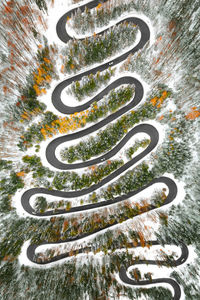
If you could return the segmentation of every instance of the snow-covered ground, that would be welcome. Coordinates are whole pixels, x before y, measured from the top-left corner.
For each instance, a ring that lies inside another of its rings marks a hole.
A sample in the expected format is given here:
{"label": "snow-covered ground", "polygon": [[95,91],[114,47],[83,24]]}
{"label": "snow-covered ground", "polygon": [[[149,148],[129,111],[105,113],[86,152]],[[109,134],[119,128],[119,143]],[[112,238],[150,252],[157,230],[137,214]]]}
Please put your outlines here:
{"label": "snow-covered ground", "polygon": [[[158,267],[159,266],[149,265],[135,265],[130,267],[127,271],[127,275],[131,278],[130,273],[132,269],[137,268],[140,270],[142,275],[145,273],[150,272],[152,273],[152,277],[153,279],[165,277],[165,278],[169,278],[173,270],[176,270],[177,272],[186,268],[186,264],[188,264],[192,263],[197,256],[194,250],[194,247],[190,245],[189,247],[188,245],[189,252],[189,256],[186,262],[173,269],[162,266]],[[146,287],[154,287],[154,286],[158,287],[160,286],[165,287],[171,290],[173,296],[174,292],[174,291],[170,284],[162,283],[160,284],[154,284],[146,285]],[[177,253],[181,254],[180,253],[180,249],[175,246],[170,246],[171,250],[171,252],[175,252],[178,249]],[[182,286],[180,286],[181,290],[181,296],[180,300],[185,300],[185,295]],[[118,274],[116,274],[116,277],[121,284],[124,284],[120,279]],[[124,297],[123,299],[123,297],[119,300],[126,300],[129,298]],[[163,250],[166,251],[165,247]],[[132,286],[127,284],[126,284],[128,286]],[[162,249],[159,245],[160,249]],[[190,280],[189,277],[188,280]],[[152,250],[151,248],[150,251]]]}
{"label": "snow-covered ground", "polygon": [[[158,217],[155,212],[160,210],[159,208],[153,211],[153,216],[151,211],[150,212],[137,216],[133,219],[130,219],[122,223],[113,226],[112,230],[116,231],[118,228],[124,232],[125,232],[131,228],[142,231],[144,234],[145,239],[151,240],[156,239],[155,234],[159,227]],[[107,231],[107,228],[96,234],[91,234],[91,235],[76,242],[64,243],[60,245],[53,244],[40,246],[37,250],[37,252],[43,252],[47,249],[52,249],[52,248],[56,249],[60,253],[68,251],[73,248],[73,249],[77,249],[87,246],[85,245],[90,245],[90,241],[94,238],[94,236],[100,235]],[[151,195],[156,191],[154,190],[159,190],[166,186],[163,184],[156,184],[135,196],[130,198],[130,201],[134,203],[138,202],[139,203],[141,199],[146,199],[148,194],[151,199]],[[26,255],[26,250],[31,241],[29,241],[24,244],[20,255],[19,260],[21,264],[36,266],[37,265],[29,261]],[[180,201],[184,198],[183,191],[183,187],[181,183],[176,182],[178,189],[178,193],[177,197],[174,201]],[[51,263],[47,265],[43,266],[38,267],[45,268],[57,264],[59,264],[66,260],[71,258],[67,258],[57,262]],[[139,250],[144,248],[138,248],[137,253],[142,255],[142,253],[146,255],[146,254],[153,255],[146,248],[144,253]],[[171,251],[176,251],[177,247],[175,246],[170,246]],[[191,255],[190,259],[194,259],[194,250]],[[174,204],[174,202],[167,205],[169,207]],[[76,213],[74,213],[70,216],[75,216]],[[166,190],[166,195],[168,192]],[[49,216],[45,218],[50,218]],[[145,238],[145,233],[147,235]],[[169,174],[164,174],[168,175],[169,178]],[[162,247],[158,248],[161,249]]]}
{"label": "snow-covered ground", "polygon": [[[147,134],[143,133],[138,133],[132,137],[131,138],[118,153],[117,153],[110,159],[114,160],[119,159],[123,159],[125,163],[127,160],[128,162],[128,159],[125,154],[128,149],[132,146],[133,146],[136,141],[141,141],[144,139],[149,139],[149,137]],[[94,137],[98,134],[96,132],[93,134],[91,134],[84,138],[79,138],[79,139],[67,142],[65,144],[61,144],[56,150],[56,156],[59,160],[63,161],[62,160],[60,153],[61,150],[67,147],[68,148],[69,146],[76,145],[80,143],[80,141],[84,141],[85,143],[90,137]],[[140,147],[134,154],[133,157],[137,156],[137,155],[143,151],[144,151],[144,148]],[[101,154],[97,156],[94,156],[90,159],[94,159],[103,155]],[[80,160],[78,160],[74,163],[83,162]]]}
{"label": "snow-covered ground", "polygon": [[[12,202],[14,207],[16,207],[18,214],[20,215],[22,214],[23,216],[27,214],[23,209],[21,206],[21,202],[20,200],[21,196],[26,189],[27,191],[27,188],[31,188],[31,181],[30,184],[20,191],[17,192],[13,198]],[[160,137],[158,145],[154,148],[154,152],[156,149],[162,142],[164,138],[163,126],[161,126],[158,122],[154,121],[149,121],[144,123],[150,124],[156,127],[159,133],[159,137]],[[122,159],[126,160],[125,155],[124,157],[124,152],[128,147],[123,148],[123,149],[116,154],[113,158],[118,159]],[[80,205],[80,200],[85,198],[83,197],[79,197],[79,200],[72,199],[72,205],[75,206]],[[107,184],[104,185],[104,189],[105,188],[113,182],[114,182],[119,179],[119,177],[123,175],[126,171],[124,171],[124,172],[111,181]],[[151,153],[150,152],[147,156],[135,164],[134,167],[135,167],[143,161],[148,161],[149,158]],[[46,158],[45,153],[44,151],[41,157],[44,167],[45,165],[44,160],[45,162]],[[144,149],[140,148],[133,156],[133,157],[139,154]],[[46,148],[43,148],[42,143],[49,143],[46,141],[41,143],[40,151]],[[35,154],[33,147],[32,149],[32,153],[28,152],[27,154],[32,155],[30,154]],[[64,199],[61,197],[59,197],[59,200]],[[84,171],[81,171],[80,175]],[[130,146],[131,144],[131,139],[130,141]],[[144,135],[142,135],[143,139]],[[56,171],[58,170],[54,168]],[[46,197],[49,198],[49,196]],[[76,172],[78,171],[77,169]]]}
{"label": "snow-covered ground", "polygon": [[[150,36],[150,42],[149,40],[150,46],[155,42],[155,29],[152,24],[151,20],[145,15],[141,12],[135,11],[137,10],[132,9],[129,13],[125,12],[119,17],[115,20],[110,20],[109,24],[101,27],[95,28],[95,32],[91,33],[90,31],[87,31],[83,34],[77,33],[73,28],[73,26],[71,21],[70,19],[67,23],[66,21],[66,30],[68,34],[76,39],[82,39],[86,37],[89,37],[95,33],[95,34],[99,34],[103,31],[107,29],[126,18],[134,17],[137,18],[141,18],[142,20],[146,22],[149,27],[151,35]],[[91,12],[96,9],[94,8],[90,10],[92,11]]]}
{"label": "snow-covered ground", "polygon": [[[90,100],[97,94],[98,94],[102,91],[108,86],[113,82],[113,80],[109,80],[106,85],[106,87],[104,85],[97,90],[99,91],[95,93],[95,92],[90,95],[92,96],[85,96],[85,98],[84,99],[80,101],[77,99],[75,97],[69,90],[70,88],[70,86],[65,88],[61,93],[61,99],[64,104],[71,107],[74,107],[85,104],[86,103]],[[106,94],[102,99],[98,101],[98,105],[99,105],[105,102],[105,98],[107,98],[109,94]],[[116,92],[121,88],[124,87],[124,88],[128,86],[128,84],[123,84],[113,90]],[[113,77],[114,79],[114,76]]]}
{"label": "snow-covered ground", "polygon": [[[130,76],[135,78],[139,80],[143,86],[144,90],[144,93],[143,98],[140,103],[133,108],[135,110],[140,106],[144,104],[145,103],[147,94],[150,89],[149,85],[145,83],[145,81],[136,73],[125,72],[121,72],[117,69],[115,73],[115,76],[113,76],[111,81],[109,82],[111,83],[122,77],[126,76]],[[37,155],[40,156],[44,166],[48,167],[52,170],[56,171],[57,169],[50,165],[46,159],[46,148],[50,141],[55,138],[62,136],[64,134],[58,134],[51,139],[47,138],[46,140],[41,142],[40,147],[40,149]],[[55,114],[58,114],[58,111],[53,107],[51,99],[51,95],[55,87],[60,81],[54,81],[51,86],[51,87],[46,94],[40,97],[40,101],[46,104],[47,106],[47,110],[51,111]],[[60,150],[65,147],[69,147],[70,146],[78,143],[81,139],[78,139],[65,143],[56,148],[56,155],[59,159],[60,157]],[[30,153],[34,153],[33,147],[32,149],[28,149],[26,154],[25,152],[25,155],[30,155]],[[83,128],[85,129],[93,125],[95,123],[87,123],[85,127]],[[159,131],[160,135],[160,142],[162,142],[163,135],[162,131]],[[75,103],[75,99],[71,96],[71,101],[73,100],[72,104],[73,103]],[[120,117],[119,117],[109,124],[116,122]],[[157,121],[156,125],[157,124],[156,128],[160,126],[160,125]],[[59,112],[59,116],[65,116],[67,115],[61,114]],[[97,132],[95,132],[91,135],[95,136]],[[77,132],[83,129],[77,129],[76,132]],[[107,125],[101,128],[104,129]],[[98,90],[98,92],[96,94],[100,92]]]}
{"label": "snow-covered ground", "polygon": [[[57,36],[55,28],[58,20],[67,10],[81,5],[90,1],[85,1],[75,5],[70,6],[71,2],[69,1],[60,0],[55,3],[54,8],[48,10],[48,21],[49,27],[45,35],[50,43],[54,42],[60,46],[64,45]],[[159,226],[159,222],[154,221],[157,218],[156,209],[153,214],[150,212],[136,217],[133,219],[114,226],[113,230],[119,229],[126,231],[130,228],[137,228],[137,226],[146,226],[148,229],[148,235],[155,238],[155,233]],[[138,248],[133,250],[135,255],[143,256],[147,259],[155,259],[162,248],[167,253],[175,252],[180,256],[180,249],[173,245],[164,247],[156,246],[149,248]],[[49,248],[56,248],[60,253],[84,246],[89,245],[96,234],[80,240],[76,242],[59,245],[46,245],[38,248],[37,252],[44,251]],[[145,15],[136,12],[122,15],[118,20],[110,22],[108,26],[94,30],[97,33],[113,25],[126,17],[139,17],[145,21],[149,25],[151,33],[150,46],[155,42],[155,30],[150,21]],[[51,97],[52,92],[58,83],[67,78],[72,77],[61,73],[59,80],[54,80],[46,95],[41,96],[39,99],[47,105],[47,109],[62,116],[66,116],[57,112],[57,110],[52,106]],[[138,267],[143,274],[149,271],[153,273],[153,278],[168,277],[173,270],[170,268],[143,265],[139,266],[135,265],[134,267]],[[26,251],[30,241],[24,243],[19,259],[19,263],[33,267],[47,268],[64,262],[72,258],[68,258],[46,265],[37,265],[29,261],[26,254]],[[26,178],[26,188],[16,193],[13,199],[13,204],[16,208],[18,214],[22,217],[28,216],[21,206],[20,198],[24,191],[31,187],[31,179],[30,176]],[[162,184],[157,184],[129,199],[133,203],[138,202],[154,193],[156,189],[159,190],[166,186]],[[178,187],[178,194],[173,203],[168,204],[165,208],[181,203],[185,195],[184,186],[183,182],[177,182],[171,174],[165,174],[165,176],[172,178],[176,183]],[[41,158],[43,165],[48,167],[52,170],[57,171],[47,162],[45,154],[46,148],[51,139],[48,139],[41,143],[40,150],[38,154]],[[89,97],[82,102],[78,102],[70,95],[66,95],[66,88],[62,93],[61,98],[64,104],[74,106],[82,104],[88,101]],[[166,128],[155,121],[149,121],[144,123],[153,124],[159,132],[159,144],[154,150],[163,143]],[[138,136],[134,136],[125,146],[122,150],[113,157],[113,159],[118,159],[122,158],[126,162],[124,154],[126,149],[130,147]],[[150,87],[135,73],[131,73],[130,75],[139,79],[143,85],[145,93],[143,99],[139,105],[142,105],[146,100],[146,95]],[[78,143],[80,139],[63,144],[57,148],[56,155],[60,160],[60,148],[67,147]],[[122,63],[117,66],[116,75],[112,78],[111,82],[125,75],[128,76],[128,72],[121,73],[119,70]],[[194,249],[189,247],[190,254],[187,263],[192,262],[195,256]],[[66,25],[68,33],[76,38],[84,37],[76,34],[70,27]],[[176,109],[176,106],[172,101],[167,104],[166,110],[172,109],[172,111]],[[48,196],[48,202],[57,201],[64,198],[56,197]],[[80,198],[71,200],[74,207],[80,204]],[[161,283],[155,285],[169,288],[173,294],[173,290],[170,285]],[[27,155],[35,154],[34,148],[27,150]],[[95,64],[87,68],[83,68],[80,73],[99,65]],[[84,261],[85,254],[81,254],[77,257]],[[95,256],[100,259],[103,253],[99,253]],[[80,175],[86,170],[76,170]],[[139,32],[135,45],[141,37]],[[135,156],[140,153],[144,149],[139,149]],[[58,61],[58,68],[61,68],[61,61]],[[139,134],[139,139],[144,138],[144,135]],[[177,268],[185,268],[185,263]],[[150,154],[143,159],[148,161]],[[182,292],[181,300],[184,300],[184,293]],[[88,123],[85,128],[89,127],[93,123]],[[31,200],[31,204],[33,204],[35,196]],[[117,180],[118,177],[109,183],[109,184]],[[174,87],[173,80],[170,87]],[[121,297],[120,300],[124,300],[127,298]],[[53,138],[61,136],[60,133]],[[87,33],[83,36],[91,35]],[[97,234],[102,234],[105,230]],[[151,220],[152,215],[155,217]],[[135,166],[142,162],[140,161]],[[44,217],[48,219],[51,217]],[[127,272],[131,270],[132,266]],[[70,215],[76,215],[76,213]],[[35,216],[33,218],[39,218]],[[116,274],[119,281],[118,275]]]}
{"label": "snow-covered ground", "polygon": [[[80,3],[72,5],[70,0],[64,1],[66,0],[58,0],[60,1],[56,1],[55,5],[51,7],[49,7],[48,12],[48,16],[47,20],[48,28],[46,32],[45,31],[45,36],[47,37],[49,44],[51,44],[55,43],[58,45],[63,46],[64,44],[58,37],[55,29],[58,21],[63,15],[63,14],[72,9],[80,6],[91,1],[81,1]],[[155,30],[149,18],[142,13],[134,10],[133,10],[129,13],[123,13],[120,17],[115,20],[111,20],[107,26],[104,26],[100,28],[95,29],[96,34],[114,25],[127,17],[135,17],[140,18],[145,21],[148,25],[150,29],[151,34],[150,41],[150,45],[154,43],[155,39]],[[66,28],[67,32],[70,36],[75,38],[78,39],[90,36],[93,35],[89,31],[84,34],[85,35],[78,34],[75,32],[71,26],[67,25],[67,19],[66,21]]]}

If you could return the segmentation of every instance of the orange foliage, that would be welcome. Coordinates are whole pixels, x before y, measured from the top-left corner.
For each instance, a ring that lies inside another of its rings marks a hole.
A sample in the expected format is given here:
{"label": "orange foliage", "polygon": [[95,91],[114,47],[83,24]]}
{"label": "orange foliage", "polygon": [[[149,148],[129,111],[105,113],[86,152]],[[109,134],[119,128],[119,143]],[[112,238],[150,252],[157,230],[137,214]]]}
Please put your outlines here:
{"label": "orange foliage", "polygon": [[52,63],[51,62],[49,59],[45,58],[44,57],[44,61],[48,64]]}
{"label": "orange foliage", "polygon": [[46,139],[46,130],[43,128],[40,130],[44,138]]}
{"label": "orange foliage", "polygon": [[161,107],[161,103],[160,102],[157,106],[157,108],[160,108]]}
{"label": "orange foliage", "polygon": [[149,250],[151,246],[151,245],[147,243],[146,246]]}
{"label": "orange foliage", "polygon": [[162,96],[160,98],[156,97],[152,98],[150,101],[153,106],[156,106],[157,104],[157,108],[160,108],[162,103],[163,103],[163,100],[166,99],[168,94],[167,91],[163,91],[162,94]]}
{"label": "orange foliage", "polygon": [[46,80],[49,84],[50,83],[52,79],[51,76],[47,75],[45,78],[45,82]]}
{"label": "orange foliage", "polygon": [[25,112],[21,115],[22,119],[24,119],[29,120],[30,118],[27,112]]}
{"label": "orange foliage", "polygon": [[35,84],[33,87],[33,88],[35,91],[38,97],[41,93],[41,92],[38,86],[38,85]]}
{"label": "orange foliage", "polygon": [[41,88],[41,93],[46,94],[47,92],[45,88],[43,88],[42,90]]}
{"label": "orange foliage", "polygon": [[144,236],[142,232],[138,232],[139,238],[140,238],[140,242],[142,247],[145,247],[145,243]]}
{"label": "orange foliage", "polygon": [[4,94],[7,94],[8,90],[7,86],[3,86],[3,90]]}
{"label": "orange foliage", "polygon": [[101,9],[102,4],[100,3],[99,3],[96,8],[98,10],[100,7]]}
{"label": "orange foliage", "polygon": [[[10,15],[13,11],[12,8],[7,5],[6,7],[5,5],[5,13],[10,13]],[[7,4],[8,4],[8,3],[7,2]]]}
{"label": "orange foliage", "polygon": [[51,123],[51,126],[45,126],[45,128],[42,128],[41,131],[42,134],[45,139],[46,139],[47,136],[51,136],[53,135],[48,135],[48,132],[51,132],[52,134],[56,134],[57,131],[62,134],[65,134],[69,132],[69,131],[73,131],[85,125],[87,116],[88,116],[89,111],[88,109],[85,111],[83,111],[79,113],[76,112],[76,113],[70,115],[70,117],[60,117],[56,120]]}
{"label": "orange foliage", "polygon": [[13,260],[11,256],[10,255],[6,255],[3,259],[3,261],[12,261]]}
{"label": "orange foliage", "polygon": [[159,98],[155,97],[150,100],[150,101],[153,106],[155,106],[157,102],[157,99]]}
{"label": "orange foliage", "polygon": [[63,224],[63,232],[65,232],[67,230],[68,226],[68,221],[66,219]]}
{"label": "orange foliage", "polygon": [[133,240],[132,242],[134,247],[137,247],[138,244],[137,240]]}
{"label": "orange foliage", "polygon": [[189,120],[193,120],[200,116],[200,111],[198,110],[196,110],[192,109],[192,111],[188,113],[185,117],[185,118]]}
{"label": "orange foliage", "polygon": [[65,66],[63,64],[61,67],[61,73],[64,73],[64,70]]}
{"label": "orange foliage", "polygon": [[22,6],[21,5],[20,10],[21,12],[24,16],[28,14],[29,10],[28,6],[26,5]]}
{"label": "orange foliage", "polygon": [[136,280],[137,282],[139,279],[139,277],[136,270],[134,268],[133,273],[134,277]]}
{"label": "orange foliage", "polygon": [[26,172],[22,171],[15,174],[19,177],[22,177],[26,174],[24,173]]}
{"label": "orange foliage", "polygon": [[[69,255],[70,257],[74,255],[74,251],[72,250],[70,250]],[[71,281],[73,281],[73,277],[71,277]]]}
{"label": "orange foliage", "polygon": [[[47,71],[43,68],[46,66],[44,63],[41,63],[37,69],[37,71],[35,72],[33,72],[34,78],[35,85],[34,83],[33,87],[38,97],[39,96],[42,94],[46,94],[46,89],[44,88],[40,88],[41,85],[45,85],[45,83],[50,83],[52,79],[50,75],[47,75]],[[44,62],[50,66],[51,65],[51,61],[49,59],[45,58],[44,57]],[[46,68],[47,70],[47,67]]]}
{"label": "orange foliage", "polygon": [[163,91],[162,95],[165,99],[167,96],[167,91]]}

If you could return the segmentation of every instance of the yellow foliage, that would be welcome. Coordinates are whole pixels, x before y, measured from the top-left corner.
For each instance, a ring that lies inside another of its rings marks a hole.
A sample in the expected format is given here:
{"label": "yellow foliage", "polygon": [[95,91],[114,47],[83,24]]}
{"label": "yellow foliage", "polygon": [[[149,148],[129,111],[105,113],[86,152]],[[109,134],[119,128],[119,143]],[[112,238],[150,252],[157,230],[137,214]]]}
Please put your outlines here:
{"label": "yellow foliage", "polygon": [[[79,113],[77,112],[76,111],[73,115],[72,113],[69,118],[63,117],[58,117],[60,118],[56,120],[51,122],[51,127],[48,125],[44,125],[44,126],[41,130],[42,136],[43,134],[44,139],[46,139],[46,137],[50,137],[58,132],[62,134],[66,134],[67,133],[71,130],[72,131],[76,130],[76,129],[81,127],[81,126],[86,124],[86,118],[88,115],[89,110],[85,111],[83,111]],[[56,130],[55,126],[56,128],[58,124],[58,128]],[[42,88],[41,93],[43,90]]]}
{"label": "yellow foliage", "polygon": [[46,94],[47,92],[45,88],[43,88],[42,90],[41,88],[41,93]]}
{"label": "yellow foliage", "polygon": [[38,86],[38,85],[35,84],[33,87],[35,91],[38,96],[42,93],[41,92]]}
{"label": "yellow foliage", "polygon": [[50,83],[52,79],[51,76],[47,75],[45,78],[45,80],[49,83]]}
{"label": "yellow foliage", "polygon": [[101,9],[102,4],[100,3],[99,3],[96,8],[98,10],[100,7]]}
{"label": "yellow foliage", "polygon": [[162,95],[165,99],[167,96],[167,91],[163,91]]}
{"label": "yellow foliage", "polygon": [[42,70],[39,68],[37,69],[38,73],[38,77],[41,77],[42,75]]}
{"label": "yellow foliage", "polygon": [[29,117],[25,111],[21,116],[23,119],[29,120]]}
{"label": "yellow foliage", "polygon": [[150,100],[150,101],[153,106],[155,106],[157,102],[158,98],[156,97],[155,97]]}
{"label": "yellow foliage", "polygon": [[22,177],[26,174],[24,173],[26,172],[22,171],[15,174],[19,177]]}
{"label": "yellow foliage", "polygon": [[45,129],[43,127],[40,131],[42,134],[44,138],[45,140],[46,138],[46,134],[47,134]]}

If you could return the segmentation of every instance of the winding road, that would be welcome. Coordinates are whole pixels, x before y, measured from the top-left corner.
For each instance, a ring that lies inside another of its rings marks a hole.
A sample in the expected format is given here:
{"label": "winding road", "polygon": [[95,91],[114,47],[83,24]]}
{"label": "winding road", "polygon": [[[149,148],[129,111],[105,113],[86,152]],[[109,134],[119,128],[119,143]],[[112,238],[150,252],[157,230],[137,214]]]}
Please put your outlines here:
{"label": "winding road", "polygon": [[[98,189],[111,181],[134,165],[152,151],[158,143],[159,137],[158,132],[154,126],[147,124],[141,124],[136,126],[128,132],[122,140],[110,151],[94,159],[80,163],[66,164],[58,160],[55,153],[58,146],[62,143],[84,137],[98,130],[129,111],[141,101],[143,97],[143,87],[140,81],[130,76],[123,77],[116,80],[85,104],[74,107],[70,107],[63,104],[61,100],[61,92],[74,81],[80,80],[83,76],[105,70],[112,65],[113,66],[125,60],[130,53],[134,53],[143,48],[150,38],[150,31],[148,26],[142,19],[130,17],[118,22],[117,24],[127,21],[137,25],[141,33],[141,38],[137,45],[127,52],[108,62],[103,63],[96,67],[74,76],[64,81],[57,85],[52,94],[52,103],[58,111],[64,114],[72,114],[76,112],[80,112],[90,107],[93,102],[101,100],[103,96],[107,94],[113,89],[123,84],[134,84],[135,88],[135,94],[132,100],[125,106],[105,118],[99,122],[83,130],[56,138],[49,143],[46,150],[46,156],[47,160],[51,165],[60,170],[69,170],[87,167],[99,163],[112,157],[137,133],[145,133],[149,135],[150,139],[150,143],[144,151],[129,161],[99,182],[92,185],[88,188],[76,191],[71,191],[67,192],[54,190],[50,190],[43,188],[35,188],[27,190],[22,196],[21,201],[24,210],[31,215],[42,217],[64,214],[68,214],[107,206],[119,202],[123,201],[135,195],[156,183],[163,183],[168,187],[169,192],[163,205],[167,205],[175,199],[177,194],[177,187],[175,183],[172,179],[165,177],[156,178],[149,184],[140,189],[107,201],[74,207],[67,211],[61,209],[56,212],[52,211],[47,211],[43,213],[36,213],[30,203],[30,199],[33,195],[42,194],[62,197],[65,198],[73,198],[88,194]],[[173,299],[178,300],[181,296],[181,289],[177,282],[170,278],[166,278],[152,279],[152,281],[144,280],[138,282],[128,277],[126,271],[129,266],[122,265],[119,274],[120,279],[127,284],[144,286],[156,283],[168,283],[173,287],[174,291]],[[91,233],[86,233],[66,240],[62,240],[52,243],[45,241],[41,245],[31,244],[27,250],[27,258],[36,264],[48,264],[69,256],[69,253],[62,254],[54,257],[48,260],[39,262],[35,260],[35,251],[39,246],[47,244],[60,244],[78,240],[87,236],[91,235]],[[77,7],[69,11],[61,17],[57,24],[56,30],[59,38],[66,44],[71,38],[66,31],[66,23],[67,17],[71,17],[72,13],[79,7],[83,12],[86,6],[90,9],[95,7],[101,2],[96,0],[85,4]],[[174,266],[178,266],[186,261],[188,256],[188,250],[187,246],[180,242],[181,251],[181,255],[178,259],[174,261]],[[140,260],[137,264],[147,264],[157,265],[155,264],[165,265],[166,261]],[[115,222],[93,232],[92,234],[106,229],[118,224],[116,220]],[[89,246],[85,248],[79,249],[79,253],[92,250]],[[148,241],[155,245],[159,245],[158,241]],[[150,210],[157,209],[152,204]],[[104,29],[100,34],[106,31]],[[132,244],[129,247],[134,248]],[[103,0],[101,3],[107,1]]]}

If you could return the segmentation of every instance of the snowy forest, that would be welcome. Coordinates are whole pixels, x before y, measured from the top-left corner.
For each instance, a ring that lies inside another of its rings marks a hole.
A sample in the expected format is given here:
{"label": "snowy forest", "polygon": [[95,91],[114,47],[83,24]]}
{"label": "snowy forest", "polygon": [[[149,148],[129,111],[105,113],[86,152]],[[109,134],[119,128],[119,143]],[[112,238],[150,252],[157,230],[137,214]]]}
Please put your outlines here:
{"label": "snowy forest", "polygon": [[200,189],[199,185],[200,167],[200,106],[199,101],[200,79],[199,57],[200,49],[200,4],[198,0],[45,0],[2,0],[0,4],[0,62],[1,107],[0,118],[1,133],[0,140],[0,294],[2,300],[20,299],[70,300],[74,299],[87,300],[172,300],[200,300]]}

